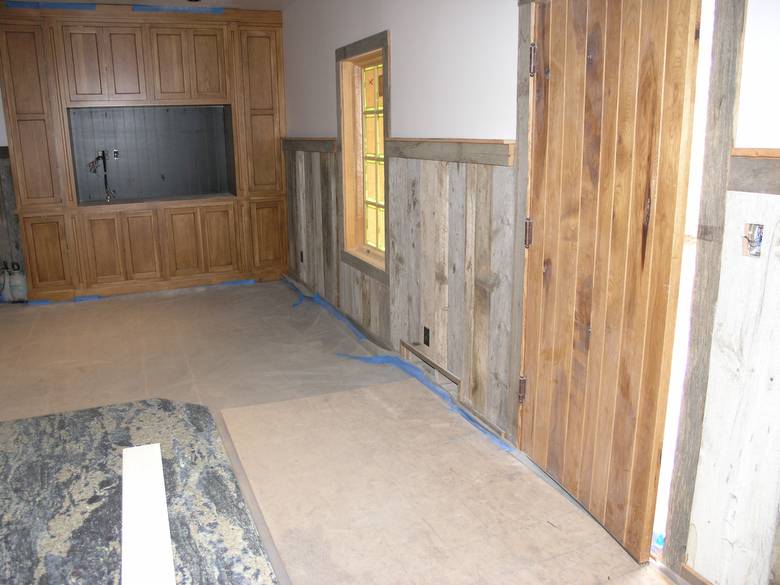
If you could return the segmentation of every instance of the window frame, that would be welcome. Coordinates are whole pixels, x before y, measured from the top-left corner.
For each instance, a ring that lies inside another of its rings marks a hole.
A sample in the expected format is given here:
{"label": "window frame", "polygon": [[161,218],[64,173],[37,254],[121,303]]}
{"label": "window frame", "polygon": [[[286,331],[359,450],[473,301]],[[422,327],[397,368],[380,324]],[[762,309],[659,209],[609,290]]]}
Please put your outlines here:
{"label": "window frame", "polygon": [[336,50],[336,73],[338,124],[339,135],[337,149],[338,168],[339,242],[342,261],[383,282],[388,282],[387,257],[389,246],[389,175],[386,157],[384,161],[384,251],[366,244],[365,240],[363,154],[363,129],[362,68],[382,64],[383,139],[385,143],[390,135],[389,33],[385,31]]}

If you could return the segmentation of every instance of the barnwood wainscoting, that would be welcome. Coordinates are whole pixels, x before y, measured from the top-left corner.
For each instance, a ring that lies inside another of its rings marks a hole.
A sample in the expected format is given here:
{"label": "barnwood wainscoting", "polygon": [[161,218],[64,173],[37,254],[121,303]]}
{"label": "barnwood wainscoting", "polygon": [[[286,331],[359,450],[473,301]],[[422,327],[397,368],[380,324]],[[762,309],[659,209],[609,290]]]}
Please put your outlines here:
{"label": "barnwood wainscoting", "polygon": [[[277,279],[286,271],[286,201],[280,137],[285,129],[282,59],[282,21],[280,12],[225,10],[217,15],[136,11],[130,6],[97,6],[90,9],[49,10],[0,8],[0,71],[16,201],[23,239],[31,298],[66,299],[81,295],[110,294],[192,286],[242,278]],[[68,123],[69,107],[224,105],[231,106],[236,193],[146,202],[78,205]]]}
{"label": "barnwood wainscoting", "polygon": [[[286,139],[284,143],[290,199],[288,223],[291,273],[336,306],[380,343],[397,350],[401,340],[412,344],[435,363],[461,378],[459,400],[500,432],[513,437],[516,405],[510,393],[511,335],[518,332],[511,329],[512,273],[515,231],[515,188],[514,143],[499,141],[474,141],[387,139],[385,148],[389,178],[388,208],[389,215],[387,283],[340,260],[338,231],[341,227],[336,177],[338,160],[335,139]],[[423,327],[430,329],[430,346],[423,345]]]}

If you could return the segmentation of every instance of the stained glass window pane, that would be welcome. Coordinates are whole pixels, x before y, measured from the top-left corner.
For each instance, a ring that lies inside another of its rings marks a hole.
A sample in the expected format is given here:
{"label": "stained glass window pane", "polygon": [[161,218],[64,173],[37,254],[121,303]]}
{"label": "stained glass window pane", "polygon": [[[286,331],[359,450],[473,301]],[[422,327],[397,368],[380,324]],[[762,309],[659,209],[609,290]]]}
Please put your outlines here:
{"label": "stained glass window pane", "polygon": [[367,201],[376,202],[377,200],[377,162],[370,160],[365,160],[364,165],[364,179],[365,185],[364,196]]}
{"label": "stained glass window pane", "polygon": [[385,211],[383,207],[379,207],[377,210],[377,247],[384,252],[385,248],[385,232],[384,228],[385,224]]}
{"label": "stained glass window pane", "polygon": [[376,200],[383,205],[385,200],[384,195],[384,162],[380,161],[377,163],[376,182],[376,190],[377,198]]}
{"label": "stained glass window pane", "polygon": [[376,84],[377,90],[377,108],[383,108],[383,68],[381,64],[377,68],[377,80]]}
{"label": "stained glass window pane", "polygon": [[370,246],[377,247],[377,218],[376,207],[370,204],[366,204],[365,209],[365,216],[366,232],[365,236],[366,244]]}
{"label": "stained glass window pane", "polygon": [[377,143],[377,153],[380,157],[384,155],[384,146],[383,142],[384,132],[384,117],[382,113],[380,113],[377,119],[377,127],[376,131]]}
{"label": "stained glass window pane", "polygon": [[371,109],[376,107],[376,68],[370,67],[363,70],[363,85],[364,107],[366,109]]}
{"label": "stained glass window pane", "polygon": [[364,154],[367,156],[376,156],[377,152],[376,147],[376,115],[372,114],[365,114],[363,127],[364,137]]}

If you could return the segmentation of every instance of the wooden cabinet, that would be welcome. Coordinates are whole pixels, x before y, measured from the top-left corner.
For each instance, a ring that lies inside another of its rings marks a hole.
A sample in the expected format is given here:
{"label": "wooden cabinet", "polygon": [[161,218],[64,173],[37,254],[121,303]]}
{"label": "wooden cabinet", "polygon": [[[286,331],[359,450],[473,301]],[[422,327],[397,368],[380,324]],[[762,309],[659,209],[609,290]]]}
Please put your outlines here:
{"label": "wooden cabinet", "polygon": [[193,97],[197,99],[206,98],[227,99],[226,67],[224,41],[224,35],[222,29],[196,29],[190,31],[192,42],[191,60],[192,72],[192,85]]}
{"label": "wooden cabinet", "polygon": [[35,25],[1,25],[0,30],[0,56],[2,60],[3,90],[10,150],[12,157],[13,176],[19,207],[57,204],[62,201],[66,186],[64,178],[64,152],[60,132],[60,120],[54,101],[57,95],[56,78],[50,64],[50,47],[46,44],[43,27]]}
{"label": "wooden cabinet", "polygon": [[231,204],[204,207],[200,210],[201,214],[204,249],[205,268],[208,273],[234,272],[238,270],[238,257],[234,206]]}
{"label": "wooden cabinet", "polygon": [[238,271],[238,253],[234,207],[232,203],[212,204],[201,206],[168,208],[164,211],[166,222],[167,259],[170,277],[191,276],[197,274],[215,274]]}
{"label": "wooden cabinet", "polygon": [[68,95],[71,103],[110,101],[142,101],[147,99],[142,36],[141,27],[117,27],[63,26],[62,31]]}
{"label": "wooden cabinet", "polygon": [[283,200],[269,200],[267,201],[252,201],[249,206],[252,269],[258,271],[273,268],[286,269],[286,212]]}
{"label": "wooden cabinet", "polygon": [[154,280],[162,277],[159,228],[156,214],[154,210],[141,210],[122,213],[122,223],[124,239],[125,257],[127,276],[128,280]]}
{"label": "wooden cabinet", "polygon": [[124,258],[122,240],[120,218],[118,213],[101,213],[88,213],[82,216],[79,229],[81,237],[86,279],[88,285],[103,284],[125,281]]}
{"label": "wooden cabinet", "polygon": [[200,215],[198,207],[178,207],[164,210],[166,237],[166,252],[169,276],[173,277],[189,276],[205,272]]}
{"label": "wooden cabinet", "polygon": [[25,253],[28,264],[28,275],[33,289],[41,289],[64,288],[72,286],[68,240],[66,230],[66,221],[64,215],[26,217],[22,220],[25,242],[27,247]]}
{"label": "wooden cabinet", "polygon": [[240,48],[244,105],[243,117],[247,156],[246,178],[249,192],[258,194],[279,193],[283,188],[281,166],[281,126],[279,112],[279,88],[276,37],[274,31],[252,30],[241,30],[240,37]]}
{"label": "wooden cabinet", "polygon": [[104,40],[107,65],[108,84],[108,99],[120,101],[142,101],[147,99],[142,32],[140,27],[103,27],[102,31]]}
{"label": "wooden cabinet", "polygon": [[199,101],[227,100],[226,66],[223,30],[218,28],[195,29],[185,28],[160,28],[154,27],[150,30],[153,68],[154,97],[158,100],[190,100]]}

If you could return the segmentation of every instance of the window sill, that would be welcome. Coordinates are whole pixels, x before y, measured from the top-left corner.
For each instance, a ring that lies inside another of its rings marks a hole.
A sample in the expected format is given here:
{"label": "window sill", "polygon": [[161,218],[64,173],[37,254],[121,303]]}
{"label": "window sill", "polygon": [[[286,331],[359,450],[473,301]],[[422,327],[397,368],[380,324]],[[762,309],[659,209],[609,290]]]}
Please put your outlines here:
{"label": "window sill", "polygon": [[352,267],[379,281],[387,284],[390,280],[386,269],[385,254],[378,253],[374,254],[369,253],[361,249],[354,249],[350,250],[341,250],[341,260]]}

